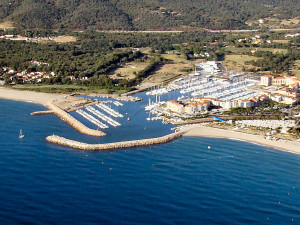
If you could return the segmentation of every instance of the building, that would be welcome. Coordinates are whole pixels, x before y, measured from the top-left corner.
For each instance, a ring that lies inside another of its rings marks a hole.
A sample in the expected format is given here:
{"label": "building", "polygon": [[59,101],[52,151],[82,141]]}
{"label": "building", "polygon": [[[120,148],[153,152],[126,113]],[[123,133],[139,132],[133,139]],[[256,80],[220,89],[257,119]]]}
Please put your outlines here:
{"label": "building", "polygon": [[272,86],[270,85],[278,86],[287,85],[291,87],[299,87],[300,81],[297,77],[291,76],[287,76],[281,77],[283,76],[275,77],[271,75],[264,75],[262,76],[261,77],[261,85],[264,86]]}
{"label": "building", "polygon": [[206,62],[195,64],[196,70],[196,72],[200,72],[202,71],[209,74],[216,75],[222,71],[223,67],[221,63],[213,61],[208,61]]}
{"label": "building", "polygon": [[168,102],[167,100],[167,109],[173,112],[178,113],[183,113],[185,112],[184,105],[183,103],[173,100],[169,100]]}
{"label": "building", "polygon": [[272,79],[272,85],[278,86],[285,85],[286,85],[286,78],[284,77],[276,77]]}
{"label": "building", "polygon": [[184,104],[185,103],[173,100],[171,100],[167,101],[167,109],[173,112],[178,113],[195,114],[207,111],[211,103],[209,100],[201,100],[201,102],[198,98],[197,101],[192,101],[188,103]]}
{"label": "building", "polygon": [[272,85],[272,81],[273,77],[272,75],[264,75],[262,76],[261,77],[261,85],[266,86],[271,86]]}

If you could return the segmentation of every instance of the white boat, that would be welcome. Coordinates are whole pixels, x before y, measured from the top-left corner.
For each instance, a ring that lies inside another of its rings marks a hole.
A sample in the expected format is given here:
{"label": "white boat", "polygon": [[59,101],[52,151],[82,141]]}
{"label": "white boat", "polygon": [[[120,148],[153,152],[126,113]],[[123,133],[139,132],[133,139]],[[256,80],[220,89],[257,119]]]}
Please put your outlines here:
{"label": "white boat", "polygon": [[19,137],[21,140],[24,136],[22,133],[22,129],[20,129]]}

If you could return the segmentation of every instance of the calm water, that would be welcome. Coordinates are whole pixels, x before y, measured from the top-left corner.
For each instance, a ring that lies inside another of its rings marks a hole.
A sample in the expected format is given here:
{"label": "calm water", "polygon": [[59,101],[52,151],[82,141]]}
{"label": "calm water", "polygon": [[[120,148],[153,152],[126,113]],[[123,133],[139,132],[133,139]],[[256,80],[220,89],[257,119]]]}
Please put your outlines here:
{"label": "calm water", "polygon": [[[100,152],[86,152],[47,143],[43,140],[46,136],[55,133],[63,136],[96,143],[104,140],[79,134],[53,115],[34,117],[28,114],[36,110],[43,110],[44,106],[28,103],[0,100],[0,224],[240,224],[300,224],[300,156],[245,142],[222,139],[185,137],[164,145]],[[125,124],[120,128],[112,128],[105,141],[132,139],[138,137],[159,136],[169,132],[170,126],[161,127],[160,122],[150,123],[144,120],[142,108],[125,105],[120,111],[128,111],[132,119],[129,124]],[[18,140],[18,132],[21,127],[26,137],[22,140]],[[210,145],[211,149],[206,148]]]}

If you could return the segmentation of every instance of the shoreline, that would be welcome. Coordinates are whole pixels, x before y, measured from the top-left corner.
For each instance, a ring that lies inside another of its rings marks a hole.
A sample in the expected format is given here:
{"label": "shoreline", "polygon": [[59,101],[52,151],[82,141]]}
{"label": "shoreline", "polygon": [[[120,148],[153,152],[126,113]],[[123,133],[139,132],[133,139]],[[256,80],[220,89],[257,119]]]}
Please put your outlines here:
{"label": "shoreline", "polygon": [[281,140],[277,141],[273,140],[268,140],[263,137],[265,136],[259,135],[249,134],[235,131],[216,128],[200,125],[197,126],[192,128],[187,131],[183,136],[198,137],[207,137],[218,138],[229,139],[239,141],[244,141],[250,143],[261,145],[265,147],[270,147],[275,149],[300,155],[300,141],[296,141]]}
{"label": "shoreline", "polygon": [[1,87],[0,85],[0,98],[5,99],[33,103],[44,105],[58,97],[62,95],[60,94],[46,93],[30,91],[26,90],[16,90],[11,88],[5,87]]}
{"label": "shoreline", "polygon": [[[263,136],[259,135],[248,134],[231,130],[227,130],[200,125],[194,125],[188,131],[183,134],[184,136],[209,137],[231,139],[235,140],[244,141],[269,147],[280,150],[296,154],[300,154],[300,141],[293,141],[281,140],[277,141],[271,140],[266,140]],[[23,91],[5,87],[0,87],[0,98],[4,99],[34,103],[43,105],[48,108],[47,103],[54,100],[56,98],[63,96],[62,94],[43,93],[25,90]]]}

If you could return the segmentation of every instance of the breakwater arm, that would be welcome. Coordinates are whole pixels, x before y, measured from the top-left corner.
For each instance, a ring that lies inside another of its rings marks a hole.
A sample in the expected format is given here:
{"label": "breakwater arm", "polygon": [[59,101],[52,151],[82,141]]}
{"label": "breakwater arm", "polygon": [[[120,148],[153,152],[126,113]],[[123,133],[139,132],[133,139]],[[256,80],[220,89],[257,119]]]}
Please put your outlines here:
{"label": "breakwater arm", "polygon": [[56,135],[48,136],[46,139],[46,141],[57,144],[69,147],[85,150],[97,151],[102,150],[116,149],[143,146],[159,144],[166,143],[176,139],[182,136],[187,131],[181,131],[174,133],[156,138],[143,139],[139,140],[127,141],[110,143],[98,144],[89,144],[72,140],[61,137]]}
{"label": "breakwater arm", "polygon": [[39,115],[44,115],[51,114],[54,112],[51,110],[47,110],[49,111],[39,111],[33,112],[30,114],[34,116]]}
{"label": "breakwater arm", "polygon": [[81,133],[92,136],[102,136],[106,135],[104,132],[97,130],[92,129],[87,127],[79,121],[77,120],[66,112],[55,105],[51,102],[48,102],[45,106],[51,110],[56,115],[67,123],[72,127]]}

